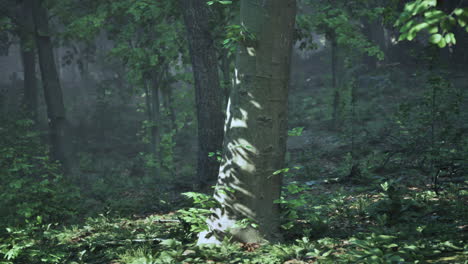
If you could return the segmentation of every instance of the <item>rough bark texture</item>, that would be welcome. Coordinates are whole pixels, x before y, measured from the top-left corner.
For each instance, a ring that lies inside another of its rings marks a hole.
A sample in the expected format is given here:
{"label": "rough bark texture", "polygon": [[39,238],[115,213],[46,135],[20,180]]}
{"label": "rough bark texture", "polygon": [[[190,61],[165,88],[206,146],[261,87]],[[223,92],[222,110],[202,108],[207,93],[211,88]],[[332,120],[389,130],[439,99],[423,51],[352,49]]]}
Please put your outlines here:
{"label": "rough bark texture", "polygon": [[198,124],[198,147],[197,178],[202,187],[215,182],[219,168],[219,164],[215,158],[209,156],[210,152],[220,151],[222,147],[223,133],[223,117],[222,108],[223,96],[219,81],[217,57],[209,24],[209,11],[205,0],[181,0],[185,23],[187,30],[195,84],[196,108]]}
{"label": "rough bark texture", "polygon": [[[283,168],[287,136],[287,112],[291,54],[296,8],[295,0],[241,0],[241,24],[257,38],[251,43],[241,43],[237,54],[235,76],[235,85],[231,93],[228,105],[222,163],[214,196],[221,206],[214,209],[214,216],[208,221],[209,231],[200,233],[199,243],[218,243],[226,233],[230,233],[235,239],[244,242],[260,242],[266,239],[272,241],[281,239],[279,228],[279,206],[273,202],[280,198],[282,175],[274,173]],[[258,228],[249,227],[243,228],[236,227],[234,223],[243,219],[249,219],[258,225]]]}
{"label": "rough bark texture", "polygon": [[50,133],[50,137],[52,148],[51,150],[53,158],[60,161],[66,173],[69,173],[71,169],[70,156],[70,139],[66,136],[68,124],[67,123],[61,87],[55,63],[51,38],[49,34],[49,30],[47,10],[42,5],[42,1],[36,0],[26,0],[32,2],[33,8],[33,16],[36,32],[35,36],[38,54],[45,99],[47,106],[47,112],[49,121]]}
{"label": "rough bark texture", "polygon": [[36,120],[38,103],[38,96],[36,72],[36,57],[34,39],[34,22],[32,16],[33,8],[31,0],[25,0],[22,5],[21,15],[22,21],[20,36],[21,53],[24,75],[24,103],[25,109],[32,118],[34,120]]}

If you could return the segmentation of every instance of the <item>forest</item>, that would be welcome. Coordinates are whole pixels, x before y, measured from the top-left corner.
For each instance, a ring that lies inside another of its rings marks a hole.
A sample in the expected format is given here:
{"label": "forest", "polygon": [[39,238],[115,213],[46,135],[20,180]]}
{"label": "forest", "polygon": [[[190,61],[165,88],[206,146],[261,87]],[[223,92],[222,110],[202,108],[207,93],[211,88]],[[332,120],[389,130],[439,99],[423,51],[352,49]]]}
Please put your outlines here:
{"label": "forest", "polygon": [[0,264],[197,264],[418,263],[468,263],[468,0],[61,0],[0,0]]}

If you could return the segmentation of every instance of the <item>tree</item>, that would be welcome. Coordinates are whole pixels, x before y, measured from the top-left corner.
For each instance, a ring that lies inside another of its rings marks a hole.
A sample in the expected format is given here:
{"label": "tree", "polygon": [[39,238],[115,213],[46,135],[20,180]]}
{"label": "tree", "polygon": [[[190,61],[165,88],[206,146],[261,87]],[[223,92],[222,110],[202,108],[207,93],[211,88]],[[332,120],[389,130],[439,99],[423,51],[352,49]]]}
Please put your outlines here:
{"label": "tree", "polygon": [[209,19],[210,15],[208,7],[205,0],[181,0],[185,25],[188,33],[189,47],[191,57],[195,86],[196,108],[198,124],[198,133],[197,178],[200,185],[206,186],[208,182],[214,182],[218,173],[219,167],[218,161],[214,158],[209,156],[210,153],[215,153],[221,150],[223,138],[223,115],[222,111],[223,97],[218,74],[218,62],[214,43],[210,31]]}
{"label": "tree", "polygon": [[[65,26],[65,31],[62,35],[75,42],[83,41],[94,45],[97,36],[104,34],[115,46],[106,52],[106,57],[116,59],[126,78],[131,89],[126,89],[127,93],[133,90],[145,97],[145,110],[148,119],[143,121],[143,125],[147,131],[142,138],[148,145],[148,152],[143,156],[149,174],[160,183],[168,176],[173,176],[175,172],[174,161],[175,135],[182,127],[180,120],[181,116],[177,119],[179,109],[175,109],[173,93],[171,84],[175,82],[175,74],[179,77],[188,57],[180,9],[178,3],[174,1],[136,1],[132,0],[104,1],[84,1],[64,0],[54,5],[54,12],[60,16],[62,22]],[[115,87],[116,93],[121,93],[125,91],[123,86]]]}
{"label": "tree", "polygon": [[[230,233],[234,238],[243,242],[259,242],[263,240],[280,240],[279,225],[279,205],[273,202],[280,198],[282,179],[281,171],[283,167],[286,149],[287,131],[287,109],[290,68],[296,9],[296,0],[268,0],[262,1],[242,0],[241,5],[239,46],[236,61],[235,86],[231,92],[228,104],[223,149],[223,160],[220,168],[214,198],[220,203],[219,207],[213,209],[213,215],[208,221],[209,230],[200,234],[199,243],[217,243],[226,233]],[[247,219],[248,226],[236,227],[236,222]]]}
{"label": "tree", "polygon": [[71,168],[70,153],[70,139],[67,135],[67,129],[68,125],[66,117],[61,86],[55,62],[49,29],[47,9],[43,6],[43,1],[31,0],[25,0],[33,6],[33,18],[35,26],[35,37],[39,59],[39,63],[40,67],[45,99],[47,106],[47,111],[49,122],[52,153],[53,158],[61,162],[65,172],[70,172]]}
{"label": "tree", "polygon": [[[334,0],[312,1],[307,0],[303,2],[304,8],[310,8],[315,12],[309,12],[298,17],[300,27],[305,28],[317,33],[325,35],[330,44],[330,57],[331,87],[333,91],[332,110],[332,128],[337,129],[342,126],[343,104],[344,98],[343,93],[343,89],[347,82],[346,77],[349,73],[349,65],[359,65],[365,57],[369,61],[383,60],[384,55],[379,46],[373,43],[370,32],[372,28],[366,27],[363,28],[363,24],[368,25],[381,24],[376,22],[382,14],[384,10],[376,1],[338,1]],[[370,65],[376,63],[366,63]]]}
{"label": "tree", "polygon": [[38,98],[37,91],[36,66],[36,56],[34,40],[34,22],[32,16],[33,8],[31,0],[26,0],[22,3],[21,18],[23,19],[19,30],[21,54],[24,72],[24,103],[26,110],[34,120],[37,116],[37,102]]}

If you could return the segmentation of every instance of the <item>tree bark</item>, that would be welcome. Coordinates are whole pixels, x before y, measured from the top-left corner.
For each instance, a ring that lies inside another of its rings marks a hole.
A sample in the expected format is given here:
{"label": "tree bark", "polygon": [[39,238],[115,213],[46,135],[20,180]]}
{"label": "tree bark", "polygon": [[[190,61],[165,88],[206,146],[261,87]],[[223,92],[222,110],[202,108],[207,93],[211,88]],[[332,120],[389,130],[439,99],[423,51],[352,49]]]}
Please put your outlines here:
{"label": "tree bark", "polygon": [[226,49],[224,49],[220,52],[222,52],[221,65],[222,74],[223,78],[223,87],[225,99],[225,105],[229,99],[229,95],[232,87],[231,74],[230,64],[231,66],[231,60],[228,55],[228,53]]}
{"label": "tree bark", "polygon": [[214,157],[209,157],[209,153],[220,151],[222,147],[223,133],[223,115],[222,111],[223,95],[220,85],[218,73],[218,63],[214,44],[209,23],[209,11],[205,0],[181,0],[184,19],[188,35],[189,48],[191,57],[195,86],[196,107],[198,126],[197,179],[201,187],[205,187],[211,183],[215,183],[219,168],[219,164]]}
{"label": "tree bark", "polygon": [[35,26],[35,36],[38,54],[45,99],[47,106],[47,111],[49,122],[51,146],[51,153],[53,158],[61,162],[65,173],[71,173],[70,148],[70,139],[67,135],[67,130],[68,126],[63,99],[62,91],[54,59],[53,48],[49,31],[47,10],[42,5],[43,1],[35,0],[25,0],[32,2],[33,8],[33,18]]}
{"label": "tree bark", "polygon": [[36,57],[34,39],[34,22],[32,17],[33,13],[33,8],[31,0],[25,0],[22,5],[21,15],[22,21],[20,36],[20,46],[24,77],[24,94],[23,103],[27,112],[35,122],[37,120],[38,94],[36,72]]}
{"label": "tree bark", "polygon": [[[234,239],[243,242],[260,242],[265,239],[270,241],[281,240],[279,206],[273,202],[281,197],[282,174],[276,172],[284,168],[284,159],[286,150],[287,128],[288,92],[290,74],[290,66],[296,8],[296,0],[241,0],[241,24],[257,38],[240,44],[236,60],[235,83],[228,103],[223,152],[223,159],[214,196],[221,206],[213,209],[213,215],[208,221],[209,230],[199,234],[199,243],[219,243],[226,234],[232,235]],[[247,218],[259,226],[235,227],[237,221]]]}

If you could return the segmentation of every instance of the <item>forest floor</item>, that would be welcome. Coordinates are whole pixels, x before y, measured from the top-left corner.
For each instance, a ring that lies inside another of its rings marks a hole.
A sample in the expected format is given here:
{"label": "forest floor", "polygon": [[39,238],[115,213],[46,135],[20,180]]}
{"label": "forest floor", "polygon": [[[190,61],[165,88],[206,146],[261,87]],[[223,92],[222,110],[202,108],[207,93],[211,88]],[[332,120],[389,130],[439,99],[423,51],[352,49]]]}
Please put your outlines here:
{"label": "forest floor", "polygon": [[[425,188],[411,187],[396,190],[384,185],[378,191],[374,186],[336,183],[324,183],[311,185],[297,185],[287,198],[286,209],[291,217],[284,216],[284,243],[268,244],[244,244],[225,241],[219,246],[196,246],[196,231],[205,216],[192,214],[194,209],[187,209],[161,214],[152,214],[144,216],[122,217],[110,214],[103,214],[97,217],[89,218],[82,225],[57,226],[33,224],[30,231],[35,236],[16,234],[16,245],[23,245],[22,250],[45,260],[36,263],[93,263],[125,264],[192,263],[255,263],[261,264],[337,263],[468,263],[468,250],[466,240],[468,229],[466,201],[467,192],[452,185],[438,194]],[[13,263],[33,263],[17,261]]]}

